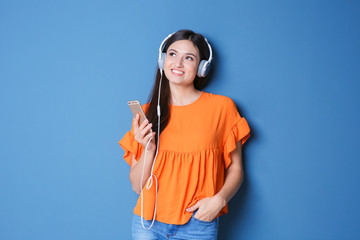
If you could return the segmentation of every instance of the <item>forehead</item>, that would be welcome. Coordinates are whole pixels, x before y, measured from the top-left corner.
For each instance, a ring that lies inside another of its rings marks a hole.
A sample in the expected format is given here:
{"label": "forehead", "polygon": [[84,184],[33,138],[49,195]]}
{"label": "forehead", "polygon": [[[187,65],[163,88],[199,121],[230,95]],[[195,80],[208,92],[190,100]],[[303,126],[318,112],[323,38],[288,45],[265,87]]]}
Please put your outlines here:
{"label": "forehead", "polygon": [[173,49],[179,52],[187,53],[191,53],[195,55],[199,55],[199,51],[197,47],[194,45],[192,41],[188,40],[179,40],[173,43],[169,46],[168,50]]}

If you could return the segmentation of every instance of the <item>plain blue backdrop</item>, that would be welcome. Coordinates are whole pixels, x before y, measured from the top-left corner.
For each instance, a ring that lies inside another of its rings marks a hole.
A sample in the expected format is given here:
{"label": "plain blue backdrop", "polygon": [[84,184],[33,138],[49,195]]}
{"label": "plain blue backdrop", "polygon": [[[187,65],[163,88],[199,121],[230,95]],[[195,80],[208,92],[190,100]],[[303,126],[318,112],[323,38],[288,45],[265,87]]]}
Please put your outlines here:
{"label": "plain blue backdrop", "polygon": [[229,213],[221,218],[220,239],[245,239],[249,240],[360,239],[359,146],[360,96],[360,2],[352,0],[263,1],[259,0],[229,1],[145,1],[89,1],[8,1],[0,0],[0,149],[0,240],[62,240],[66,239],[111,240],[130,238],[131,218],[137,195],[132,191],[128,177],[129,167],[122,158],[124,152],[117,143],[131,126],[131,113],[126,104],[128,100],[138,99],[145,104],[154,79],[159,44],[168,34],[180,29],[189,28],[205,35],[214,48],[213,79],[205,91],[229,96],[237,103],[240,112],[248,121],[253,134],[244,147],[245,180],[240,190],[230,203]]}

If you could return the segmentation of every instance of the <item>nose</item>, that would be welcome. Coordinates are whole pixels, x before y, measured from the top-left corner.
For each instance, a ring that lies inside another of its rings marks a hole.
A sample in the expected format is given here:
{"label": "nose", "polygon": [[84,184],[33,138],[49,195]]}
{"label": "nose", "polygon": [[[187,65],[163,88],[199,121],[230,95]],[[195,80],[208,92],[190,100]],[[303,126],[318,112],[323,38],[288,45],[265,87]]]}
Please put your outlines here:
{"label": "nose", "polygon": [[183,59],[179,57],[179,58],[176,59],[175,64],[176,67],[182,67],[183,65]]}

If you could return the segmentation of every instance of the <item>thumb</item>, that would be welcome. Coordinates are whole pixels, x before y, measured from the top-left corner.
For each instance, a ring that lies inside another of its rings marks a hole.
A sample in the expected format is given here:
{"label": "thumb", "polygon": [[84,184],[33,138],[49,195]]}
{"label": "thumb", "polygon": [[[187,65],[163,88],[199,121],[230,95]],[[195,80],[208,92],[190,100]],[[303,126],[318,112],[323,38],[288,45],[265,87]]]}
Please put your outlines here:
{"label": "thumb", "polygon": [[200,204],[199,205],[199,200],[196,204],[186,209],[187,212],[192,212],[199,208]]}

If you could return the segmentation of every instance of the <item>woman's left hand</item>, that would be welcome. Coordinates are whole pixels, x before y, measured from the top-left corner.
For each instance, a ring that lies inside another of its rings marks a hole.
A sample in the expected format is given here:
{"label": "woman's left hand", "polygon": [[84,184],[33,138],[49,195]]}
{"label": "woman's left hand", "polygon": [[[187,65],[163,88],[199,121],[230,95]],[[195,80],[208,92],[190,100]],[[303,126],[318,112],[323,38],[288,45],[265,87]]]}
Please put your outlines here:
{"label": "woman's left hand", "polygon": [[197,208],[198,210],[194,216],[195,218],[200,220],[209,222],[213,220],[218,214],[222,208],[226,206],[226,201],[219,196],[215,195],[216,196],[206,198],[199,200],[195,205],[185,210],[189,212],[194,212]]}

